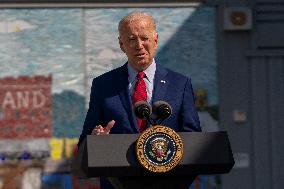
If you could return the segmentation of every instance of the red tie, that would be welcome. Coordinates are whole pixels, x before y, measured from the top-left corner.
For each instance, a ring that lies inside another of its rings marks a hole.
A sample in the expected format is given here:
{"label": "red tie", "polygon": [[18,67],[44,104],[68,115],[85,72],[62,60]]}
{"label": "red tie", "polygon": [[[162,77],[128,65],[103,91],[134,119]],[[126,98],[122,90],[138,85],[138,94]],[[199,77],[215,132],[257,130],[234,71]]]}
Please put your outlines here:
{"label": "red tie", "polygon": [[[142,71],[138,73],[136,77],[137,81],[133,91],[133,97],[132,101],[133,105],[137,102],[142,101],[147,101],[147,94],[145,81],[142,79],[145,77],[145,73]],[[144,131],[147,125],[147,121],[142,119],[138,119],[137,117],[137,124],[140,132]]]}

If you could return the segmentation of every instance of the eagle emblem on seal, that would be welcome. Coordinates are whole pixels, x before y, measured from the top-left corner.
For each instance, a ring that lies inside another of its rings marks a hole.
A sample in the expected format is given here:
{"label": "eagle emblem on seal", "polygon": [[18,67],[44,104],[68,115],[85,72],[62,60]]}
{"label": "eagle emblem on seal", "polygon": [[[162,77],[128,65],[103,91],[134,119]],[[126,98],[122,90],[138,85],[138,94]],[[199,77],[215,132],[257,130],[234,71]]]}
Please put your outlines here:
{"label": "eagle emblem on seal", "polygon": [[168,148],[168,146],[169,140],[168,142],[165,138],[159,137],[154,139],[151,142],[151,151],[149,153],[154,159],[155,157],[157,161],[161,161],[166,160],[171,152]]}
{"label": "eagle emblem on seal", "polygon": [[182,157],[183,151],[183,144],[180,136],[172,129],[168,127],[160,125],[155,125],[145,130],[139,137],[136,142],[136,156],[140,164],[146,169],[151,172],[160,173],[166,172],[172,169],[179,164]]}

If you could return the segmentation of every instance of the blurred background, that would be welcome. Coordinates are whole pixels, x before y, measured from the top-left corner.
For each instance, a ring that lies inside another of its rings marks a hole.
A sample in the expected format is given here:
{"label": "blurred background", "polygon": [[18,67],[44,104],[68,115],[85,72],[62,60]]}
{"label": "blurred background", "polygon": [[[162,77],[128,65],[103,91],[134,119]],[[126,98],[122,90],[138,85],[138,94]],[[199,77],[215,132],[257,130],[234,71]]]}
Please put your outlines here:
{"label": "blurred background", "polygon": [[235,160],[235,166],[228,175],[203,175],[197,177],[190,189],[279,189],[284,187],[284,142],[283,138],[284,102],[284,1],[279,0],[221,1],[213,0],[208,2],[166,1],[147,1],[140,3],[115,3],[71,4],[61,1],[51,4],[34,4],[28,3],[18,4],[3,1],[0,7],[0,155],[0,189],[99,189],[99,179],[80,180],[70,174],[70,161],[76,153],[76,146],[83,124],[88,105],[92,79],[112,69],[123,65],[127,59],[119,47],[117,25],[120,19],[129,12],[136,10],[150,13],[156,21],[159,35],[159,46],[155,61],[176,71],[191,77],[196,99],[196,103],[203,131],[208,132],[224,130],[228,132]]}

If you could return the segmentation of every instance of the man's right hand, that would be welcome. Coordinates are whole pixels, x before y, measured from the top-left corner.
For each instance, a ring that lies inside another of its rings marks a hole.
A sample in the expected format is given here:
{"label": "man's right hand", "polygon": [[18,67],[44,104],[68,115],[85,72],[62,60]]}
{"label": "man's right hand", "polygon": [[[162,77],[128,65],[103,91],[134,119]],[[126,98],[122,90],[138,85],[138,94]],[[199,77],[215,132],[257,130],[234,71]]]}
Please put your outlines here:
{"label": "man's right hand", "polygon": [[108,123],[106,127],[104,127],[100,125],[98,125],[93,129],[91,134],[94,135],[105,135],[109,134],[110,130],[111,130],[115,123],[115,122],[116,121],[112,120],[109,122]]}

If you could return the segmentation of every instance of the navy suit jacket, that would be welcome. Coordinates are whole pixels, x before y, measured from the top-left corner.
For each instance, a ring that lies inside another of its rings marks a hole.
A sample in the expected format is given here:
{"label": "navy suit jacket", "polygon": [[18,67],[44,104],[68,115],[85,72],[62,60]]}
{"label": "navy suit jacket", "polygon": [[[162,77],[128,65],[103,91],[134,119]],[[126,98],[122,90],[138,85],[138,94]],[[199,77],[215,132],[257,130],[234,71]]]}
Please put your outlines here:
{"label": "navy suit jacket", "polygon": [[[90,134],[96,125],[106,125],[110,120],[115,120],[115,124],[109,134],[123,134],[138,133],[139,131],[137,125],[136,118],[133,112],[130,96],[128,78],[127,63],[122,66],[98,77],[93,80],[92,84],[89,107],[85,120],[83,128],[78,145],[82,142],[86,135]],[[190,78],[165,68],[158,64],[157,63],[154,81],[154,86],[152,100],[154,102],[161,100],[168,102],[172,108],[172,115],[162,123],[178,132],[201,131],[198,115],[195,108],[193,92]]]}

